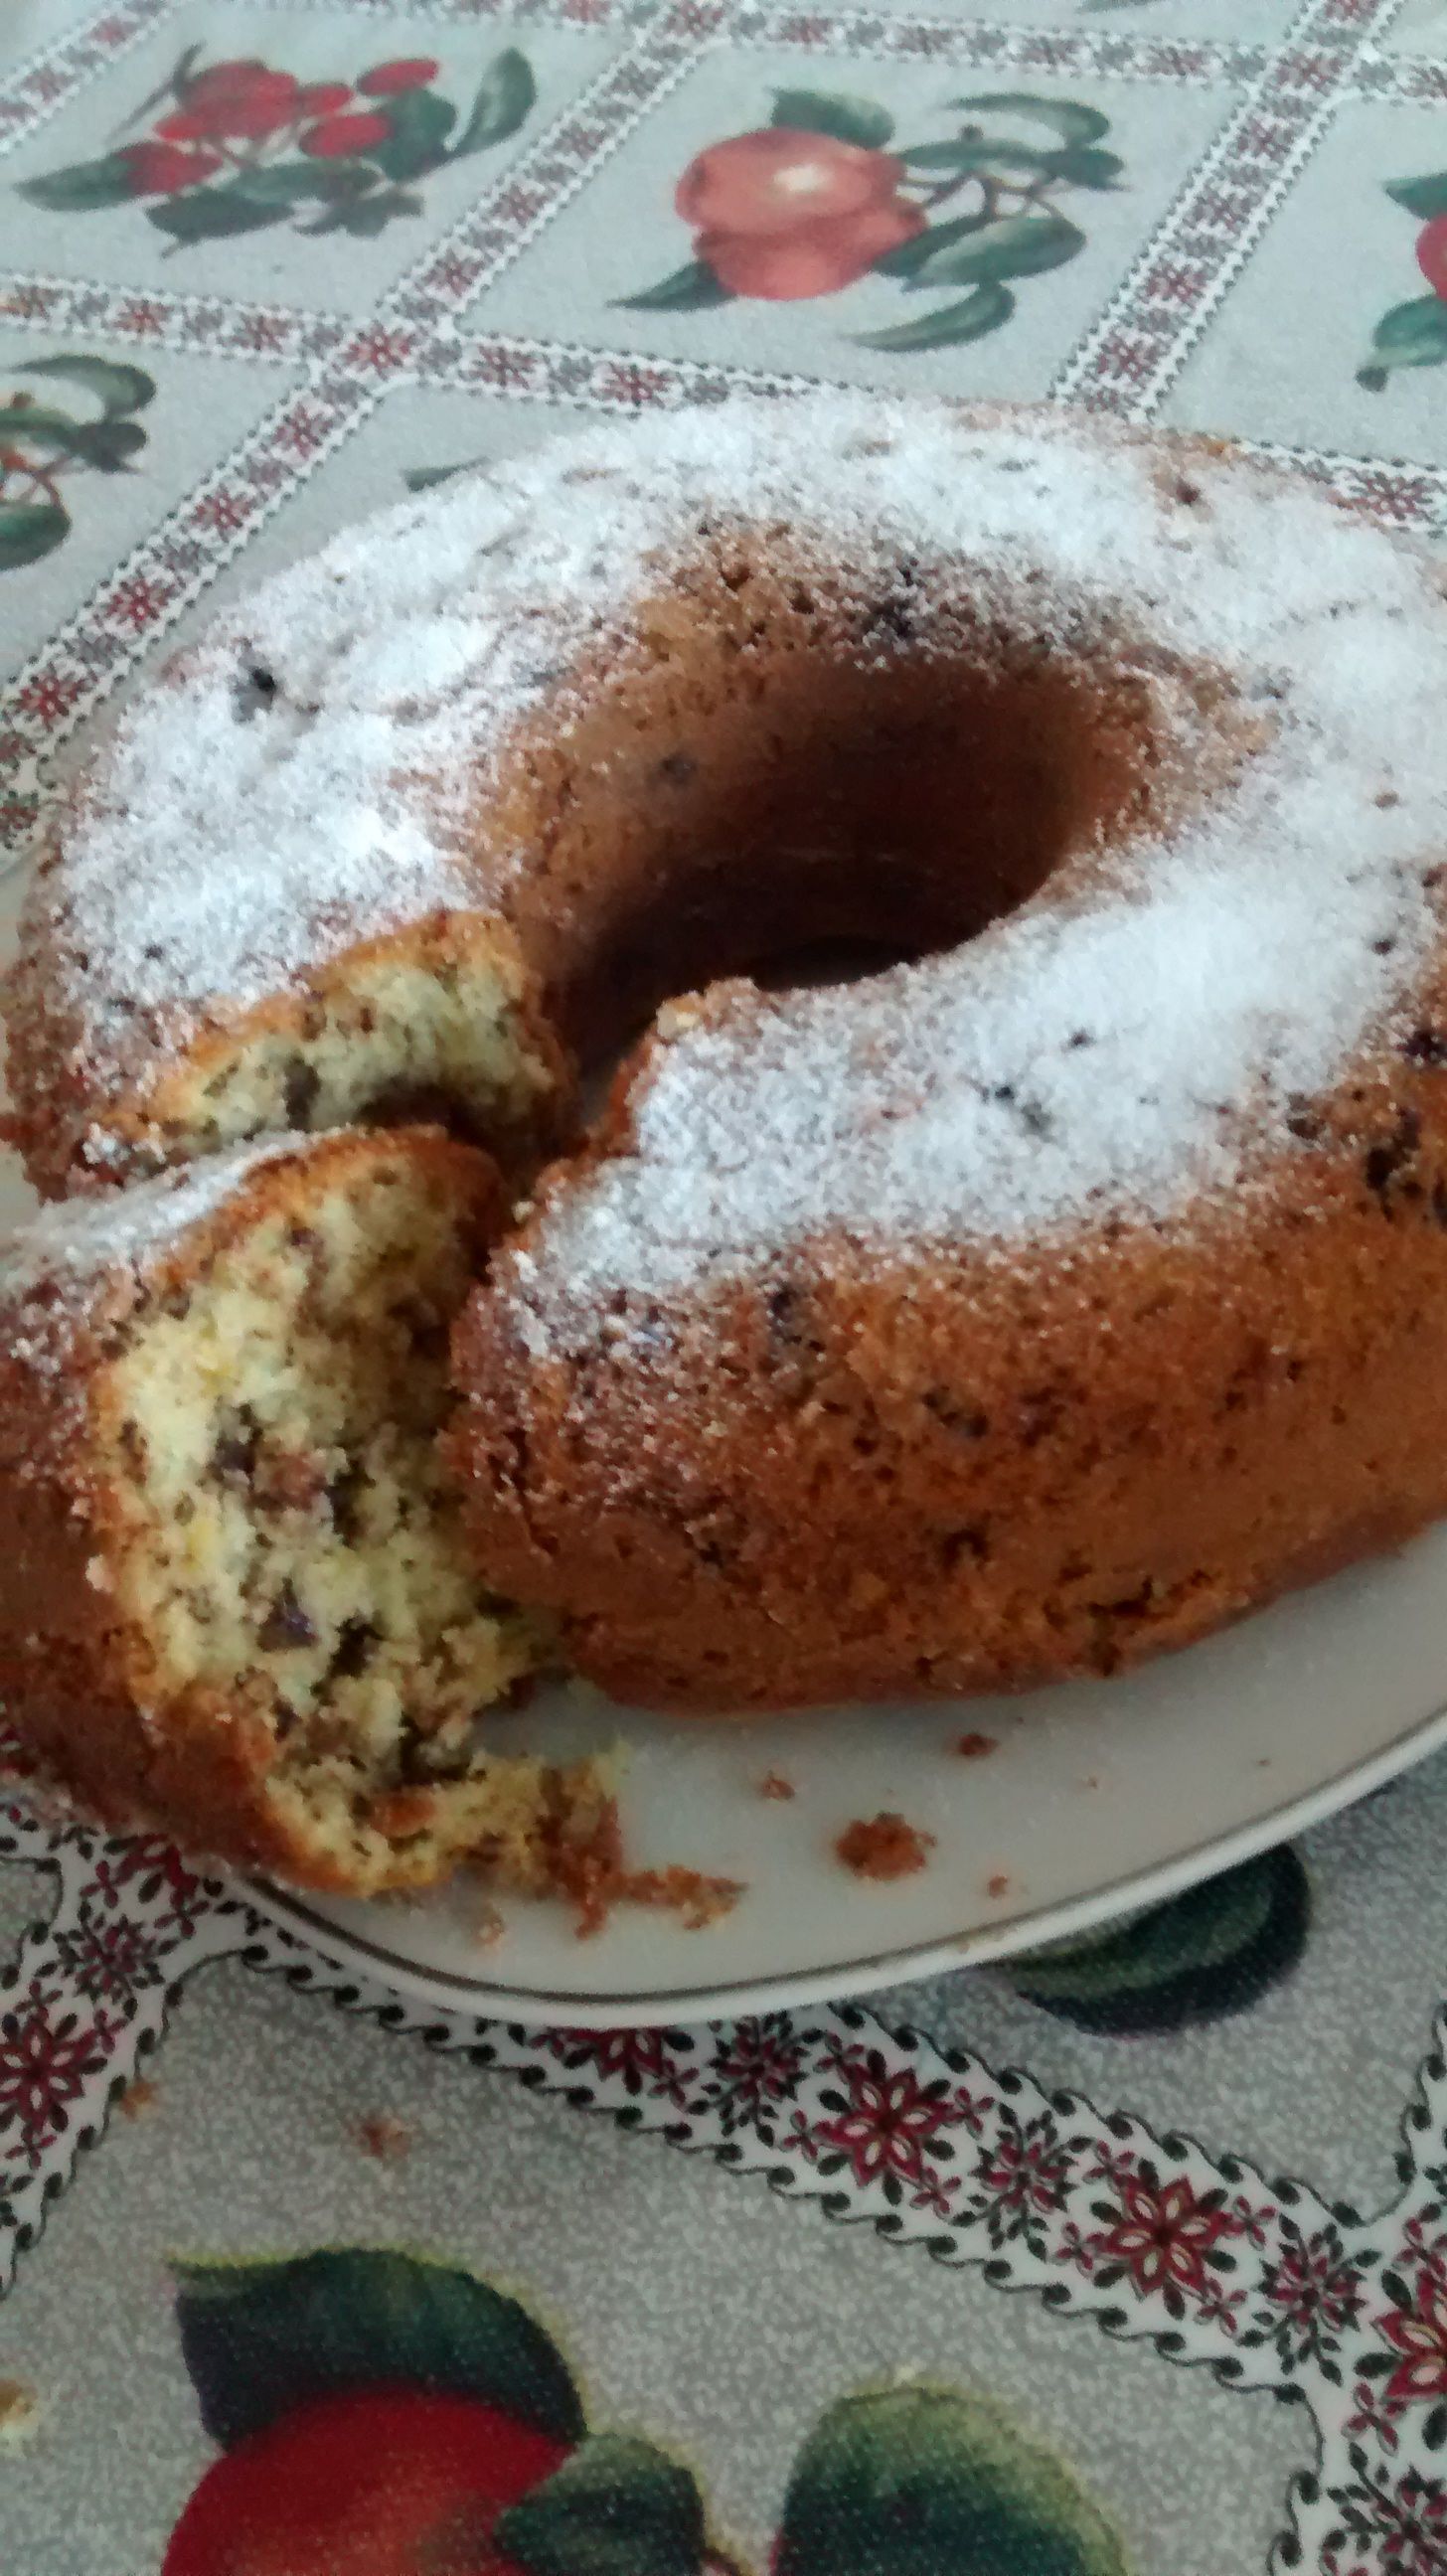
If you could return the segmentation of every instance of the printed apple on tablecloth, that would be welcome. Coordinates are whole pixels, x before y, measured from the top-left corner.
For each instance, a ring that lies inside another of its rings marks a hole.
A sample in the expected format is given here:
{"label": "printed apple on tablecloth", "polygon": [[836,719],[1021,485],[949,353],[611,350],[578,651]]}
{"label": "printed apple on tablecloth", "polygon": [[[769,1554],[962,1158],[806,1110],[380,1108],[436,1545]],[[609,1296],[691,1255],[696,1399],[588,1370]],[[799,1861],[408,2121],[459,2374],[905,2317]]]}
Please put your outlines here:
{"label": "printed apple on tablecloth", "polygon": [[[272,2260],[176,2264],[181,2342],[207,2430],[220,2449],[184,2508],[167,2548],[161,2576],[757,2576],[715,2535],[692,2467],[640,2432],[591,2430],[574,2376],[553,2339],[518,2301],[458,2266],[388,2249],[344,2248]],[[828,2410],[796,2456],[768,2561],[770,2576],[1129,2576],[1118,2538],[1063,2464],[989,2404],[951,2389],[905,2384],[846,2397]]]}
{"label": "printed apple on tablecloth", "polygon": [[891,113],[870,99],[797,89],[777,91],[770,125],[723,139],[695,155],[676,186],[674,209],[694,231],[693,258],[657,285],[620,301],[634,310],[698,311],[741,297],[790,302],[834,294],[870,273],[890,277],[908,295],[967,288],[900,325],[854,336],[863,347],[901,353],[976,340],[1004,325],[1016,310],[1016,283],[1074,259],[1087,236],[1054,202],[1065,192],[1114,190],[1122,181],[1124,162],[1103,146],[1110,119],[1082,101],[1015,92],[973,95],[947,102],[947,112],[966,118],[950,132],[911,145],[897,142]]}

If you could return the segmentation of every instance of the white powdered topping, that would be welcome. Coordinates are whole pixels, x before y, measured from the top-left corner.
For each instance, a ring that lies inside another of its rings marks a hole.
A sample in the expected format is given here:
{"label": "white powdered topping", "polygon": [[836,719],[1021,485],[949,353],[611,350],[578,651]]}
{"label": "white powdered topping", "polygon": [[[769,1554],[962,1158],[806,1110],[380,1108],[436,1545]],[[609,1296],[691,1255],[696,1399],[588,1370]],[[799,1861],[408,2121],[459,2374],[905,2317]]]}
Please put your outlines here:
{"label": "white powdered topping", "polygon": [[44,1286],[58,1290],[61,1305],[85,1306],[93,1290],[120,1272],[140,1276],[171,1252],[190,1229],[212,1218],[259,1166],[290,1152],[315,1150],[317,1139],[288,1136],[242,1146],[125,1189],[47,1206],[0,1243],[0,1302],[18,1301]]}
{"label": "white powdered topping", "polygon": [[636,1150],[559,1198],[543,1239],[556,1298],[682,1282],[836,1230],[862,1240],[1020,1238],[1113,1206],[1164,1215],[1237,1174],[1252,1138],[1284,1141],[1289,1096],[1325,1088],[1403,1003],[1434,936],[1422,875],[1447,849],[1447,613],[1420,556],[1318,499],[1232,465],[1187,463],[1194,494],[1170,498],[1171,456],[1063,416],[995,417],[833,396],[786,404],[742,403],[589,437],[453,485],[374,522],[262,591],[128,717],[55,881],[84,1043],[96,1061],[135,1064],[139,1030],[182,1031],[211,1005],[249,1004],[351,942],[450,903],[488,904],[532,858],[504,853],[487,884],[465,855],[467,817],[492,762],[530,709],[568,723],[570,671],[597,646],[627,648],[632,604],[662,586],[705,524],[778,530],[876,600],[904,560],[1045,641],[1109,624],[1227,674],[1266,721],[1270,745],[1173,840],[1135,847],[1089,904],[1032,903],[954,954],[853,987],[714,1012],[669,1040],[639,1101]]}

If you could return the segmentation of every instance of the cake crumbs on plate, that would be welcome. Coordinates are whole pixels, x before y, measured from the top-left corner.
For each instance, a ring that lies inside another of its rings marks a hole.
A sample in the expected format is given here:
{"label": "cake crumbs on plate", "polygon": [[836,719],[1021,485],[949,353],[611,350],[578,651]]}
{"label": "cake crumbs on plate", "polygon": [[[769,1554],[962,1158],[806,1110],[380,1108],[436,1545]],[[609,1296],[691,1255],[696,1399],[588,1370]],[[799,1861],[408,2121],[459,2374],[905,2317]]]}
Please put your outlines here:
{"label": "cake crumbs on plate", "polygon": [[954,1752],[965,1759],[976,1759],[986,1757],[999,1749],[999,1739],[979,1730],[970,1730],[960,1735],[955,1741]]}
{"label": "cake crumbs on plate", "polygon": [[1012,1882],[1007,1872],[1000,1870],[991,1874],[986,1883],[986,1893],[993,1899],[1001,1899],[1010,1892]]}
{"label": "cake crumbs on plate", "polygon": [[743,1883],[706,1874],[677,1864],[655,1869],[625,1869],[616,1801],[607,1799],[587,1835],[565,1840],[553,1856],[553,1884],[577,1906],[576,1936],[589,1939],[604,1928],[616,1904],[633,1904],[676,1913],[687,1930],[703,1929],[730,1913],[743,1891]]}
{"label": "cake crumbs on plate", "polygon": [[640,1870],[628,1874],[622,1891],[625,1901],[674,1911],[687,1930],[701,1930],[729,1915],[743,1892],[743,1883],[675,1864],[659,1870]]}
{"label": "cake crumbs on plate", "polygon": [[356,2138],[364,2153],[378,2162],[393,2163],[404,2161],[410,2153],[413,2142],[412,2133],[400,2119],[389,2113],[375,2112],[363,2116],[356,2123]]}
{"label": "cake crumbs on plate", "polygon": [[854,1819],[836,1839],[834,1849],[841,1862],[858,1877],[878,1882],[891,1881],[923,1869],[936,1837],[909,1824],[901,1814],[884,1810],[871,1819]]}
{"label": "cake crumbs on plate", "polygon": [[37,2393],[28,2383],[16,2377],[2,2377],[0,2381],[0,2452],[18,2452],[30,2443],[38,2429],[42,2411]]}
{"label": "cake crumbs on plate", "polygon": [[758,1784],[758,1795],[765,1800],[776,1801],[791,1801],[796,1795],[795,1785],[786,1777],[774,1770],[764,1775]]}
{"label": "cake crumbs on plate", "polygon": [[474,1945],[480,1949],[491,1949],[505,1938],[506,1924],[503,1914],[483,1889],[476,1890],[475,1902],[468,1904],[468,1933]]}
{"label": "cake crumbs on plate", "polygon": [[117,2107],[124,2117],[132,2121],[145,2117],[154,2109],[158,2098],[158,2088],[151,2079],[136,2076],[119,2095]]}

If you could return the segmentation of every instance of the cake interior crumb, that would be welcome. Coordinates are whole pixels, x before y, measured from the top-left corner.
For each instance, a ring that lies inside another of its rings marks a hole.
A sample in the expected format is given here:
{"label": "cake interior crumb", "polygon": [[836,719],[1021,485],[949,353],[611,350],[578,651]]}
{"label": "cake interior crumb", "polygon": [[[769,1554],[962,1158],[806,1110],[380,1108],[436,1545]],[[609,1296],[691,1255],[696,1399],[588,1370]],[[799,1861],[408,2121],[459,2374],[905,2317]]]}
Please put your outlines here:
{"label": "cake interior crumb", "polygon": [[475,954],[441,948],[418,956],[364,955],[346,974],[334,970],[294,1024],[245,1023],[198,1073],[185,1063],[157,1088],[151,1115],[166,1158],[189,1159],[256,1136],[285,1131],[320,1132],[358,1121],[388,1124],[440,1113],[460,1133],[500,1142],[535,1115],[553,1087],[553,1075],[521,1031],[514,993],[502,964],[474,940]]}
{"label": "cake interior crumb", "polygon": [[550,1882],[552,1849],[578,1803],[590,1820],[604,1793],[587,1765],[565,1773],[525,1755],[496,1755],[485,1736],[486,1713],[547,1651],[539,1626],[488,1592],[468,1554],[435,1437],[448,1407],[448,1328],[473,1279],[475,1211],[461,1204],[455,1177],[400,1151],[353,1165],[231,1235],[223,1228],[200,1267],[160,1266],[97,1395],[122,1526],[111,1552],[116,1606],[137,1641],[133,1692],[142,1706],[170,1710],[216,1697],[270,1737],[266,1796],[288,1834],[359,1892],[430,1882],[464,1857],[482,1857],[512,1882],[536,1890]]}

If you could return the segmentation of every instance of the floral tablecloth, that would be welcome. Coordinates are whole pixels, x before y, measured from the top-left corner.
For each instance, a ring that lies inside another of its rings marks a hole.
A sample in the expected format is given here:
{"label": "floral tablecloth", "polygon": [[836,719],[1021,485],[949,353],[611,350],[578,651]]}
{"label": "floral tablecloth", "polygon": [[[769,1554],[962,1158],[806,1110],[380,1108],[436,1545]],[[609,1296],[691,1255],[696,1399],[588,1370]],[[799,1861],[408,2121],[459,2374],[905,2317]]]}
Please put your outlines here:
{"label": "floral tablecloth", "polygon": [[[430,2017],[347,1980],[160,1847],[0,1813],[0,2562],[7,2576],[762,2576],[1245,2576],[1253,2567],[1414,2576],[1447,2569],[1447,1758],[1327,1826],[1087,1945],[841,2009],[602,2038]],[[1401,527],[1432,531],[1447,493],[1447,0],[1000,0],[830,9],[700,0],[5,0],[0,40],[0,919],[10,916],[46,800],[93,718],[226,595],[404,490],[603,414],[772,397],[821,379],[1070,400],[1129,417],[1230,431]]]}

